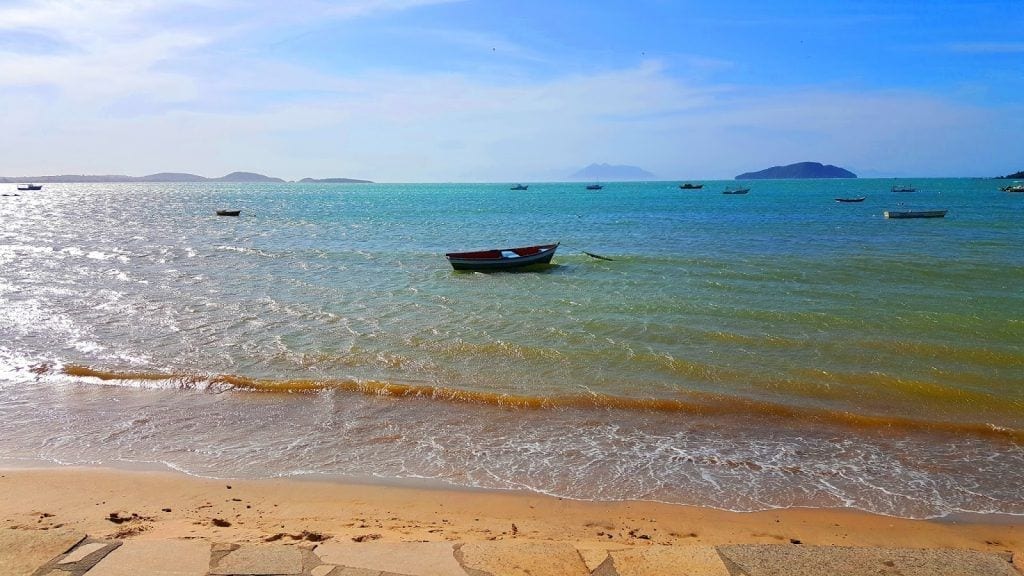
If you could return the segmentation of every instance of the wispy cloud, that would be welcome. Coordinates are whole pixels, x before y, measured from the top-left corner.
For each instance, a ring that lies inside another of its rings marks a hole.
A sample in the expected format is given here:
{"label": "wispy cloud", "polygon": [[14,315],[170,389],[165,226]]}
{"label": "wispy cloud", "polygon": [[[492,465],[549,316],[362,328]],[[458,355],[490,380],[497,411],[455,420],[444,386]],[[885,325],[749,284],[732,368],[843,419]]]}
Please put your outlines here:
{"label": "wispy cloud", "polygon": [[[399,11],[424,6],[460,2],[465,0],[346,0],[339,2],[311,2],[311,7],[331,16],[352,17],[358,17],[377,12]],[[274,5],[279,4],[271,0]]]}
{"label": "wispy cloud", "polygon": [[[66,167],[67,171],[125,170],[113,162],[130,160],[144,172],[177,169],[216,174],[238,168],[257,169],[290,179],[305,176],[354,176],[386,181],[509,180],[551,176],[550,165],[581,166],[598,159],[638,165],[666,177],[728,177],[753,168],[807,160],[831,161],[886,171],[925,173],[938,161],[955,173],[987,173],[992,168],[971,166],[973,148],[1009,139],[1024,123],[914,92],[860,92],[814,89],[773,90],[690,84],[671,77],[657,63],[541,82],[495,82],[460,74],[377,73],[349,79],[272,62],[235,71],[224,80],[231,90],[262,91],[284,84],[294,87],[294,98],[240,107],[233,97],[223,107],[178,107],[139,117],[74,117],[74,107],[58,105],[60,122],[28,122],[18,148],[3,151],[8,161],[19,161],[23,148],[47,147],[55,158],[73,158],[79,165]],[[1010,161],[1012,153],[996,150],[988,156],[993,164]],[[82,137],[97,132],[107,137],[83,147]]]}
{"label": "wispy cloud", "polygon": [[536,62],[548,61],[539,52],[511,40],[503,34],[460,29],[419,28],[402,30],[405,34],[431,40],[438,43],[452,45],[468,51],[483,53],[498,52],[502,58],[511,58]]}
{"label": "wispy cloud", "polygon": [[958,43],[951,43],[946,46],[949,51],[957,53],[982,54],[1009,54],[1024,53],[1024,42],[960,42]]}
{"label": "wispy cloud", "polygon": [[[40,1],[0,7],[0,32],[33,34],[47,41],[27,51],[14,44],[0,44],[0,112],[8,138],[0,140],[0,159],[20,172],[148,172],[182,170],[214,175],[236,169],[262,170],[282,177],[349,176],[383,180],[513,180],[551,176],[551,166],[585,165],[597,160],[638,165],[666,177],[726,177],[754,168],[809,159],[925,175],[941,165],[953,173],[1000,173],[1012,161],[1024,115],[1019,106],[988,110],[957,103],[946,94],[874,89],[743,86],[720,80],[721,73],[744,64],[711,56],[663,53],[662,58],[570,67],[544,62],[544,74],[528,73],[538,54],[509,35],[442,24],[417,30],[430,44],[447,43],[469,52],[506,53],[505,65],[522,74],[455,66],[445,70],[363,66],[356,72],[343,66],[316,66],[286,50],[266,51],[267,42],[313,27],[325,18],[341,21],[438,4],[447,0],[365,0],[342,2],[302,0],[292,3],[232,0]],[[404,20],[395,30],[415,33]],[[998,44],[1019,52],[1024,44]],[[979,148],[987,151],[979,167]]]}

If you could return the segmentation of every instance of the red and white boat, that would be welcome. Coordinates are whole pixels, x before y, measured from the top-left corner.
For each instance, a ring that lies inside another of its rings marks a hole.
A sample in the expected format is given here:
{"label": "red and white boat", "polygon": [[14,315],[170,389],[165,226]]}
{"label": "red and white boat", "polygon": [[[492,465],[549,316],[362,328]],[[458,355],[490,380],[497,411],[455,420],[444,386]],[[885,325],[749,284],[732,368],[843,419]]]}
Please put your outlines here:
{"label": "red and white boat", "polygon": [[559,244],[553,244],[468,252],[459,252],[447,253],[446,257],[455,270],[498,271],[520,268],[537,264],[549,264]]}

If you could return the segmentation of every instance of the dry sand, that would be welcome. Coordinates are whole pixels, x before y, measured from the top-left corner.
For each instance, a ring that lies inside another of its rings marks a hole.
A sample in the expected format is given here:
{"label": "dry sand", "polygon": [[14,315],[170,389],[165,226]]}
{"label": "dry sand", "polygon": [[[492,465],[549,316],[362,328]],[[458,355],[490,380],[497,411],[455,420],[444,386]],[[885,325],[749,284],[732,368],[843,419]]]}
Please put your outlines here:
{"label": "dry sand", "polygon": [[255,542],[306,543],[329,539],[340,541],[475,541],[484,540],[569,541],[581,549],[694,544],[765,543],[933,548],[946,547],[1013,553],[1019,558],[1024,552],[1021,523],[1003,518],[968,522],[905,520],[852,511],[794,509],[747,513],[726,512],[714,509],[643,502],[582,502],[526,493],[402,487],[322,481],[286,480],[209,480],[174,473],[83,468],[0,469],[0,528],[19,530],[69,529],[105,539],[200,538],[221,542]]}

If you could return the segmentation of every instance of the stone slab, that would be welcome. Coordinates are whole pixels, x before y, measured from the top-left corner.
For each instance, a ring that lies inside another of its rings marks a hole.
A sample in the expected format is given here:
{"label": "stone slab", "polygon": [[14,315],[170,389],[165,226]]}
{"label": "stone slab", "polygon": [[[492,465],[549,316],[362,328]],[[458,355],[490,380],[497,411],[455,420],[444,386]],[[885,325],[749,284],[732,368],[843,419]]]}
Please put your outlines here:
{"label": "stone slab", "polygon": [[93,542],[95,543],[84,544],[76,548],[69,553],[57,563],[60,565],[75,563],[79,562],[91,554],[108,546],[108,544],[99,542]]}
{"label": "stone slab", "polygon": [[26,530],[0,529],[0,574],[7,576],[28,576],[59,555],[64,553],[85,538],[85,534],[55,530]]}
{"label": "stone slab", "polygon": [[119,548],[113,551],[86,573],[86,576],[135,576],[144,574],[148,576],[206,576],[209,567],[211,551],[210,543],[197,540],[141,540],[124,542]]}
{"label": "stone slab", "polygon": [[995,554],[966,550],[940,549],[870,548],[793,545],[730,545],[717,547],[723,557],[748,576],[840,576],[861,575],[886,576],[1022,576],[1005,559]]}
{"label": "stone slab", "polygon": [[590,572],[574,546],[567,543],[557,542],[531,542],[496,541],[492,542],[475,542],[462,545],[456,555],[467,573],[508,576],[589,576]]}
{"label": "stone slab", "polygon": [[244,575],[248,576],[285,575],[302,574],[302,560],[301,551],[297,548],[292,546],[272,545],[243,545],[224,556],[210,572],[211,575]]}
{"label": "stone slab", "polygon": [[592,572],[608,559],[608,554],[609,550],[605,548],[583,548],[577,547],[577,551],[583,560],[589,571]]}
{"label": "stone slab", "polygon": [[331,576],[396,576],[391,573],[384,573],[374,570],[368,570],[360,568],[346,567],[337,567],[334,572],[331,573]]}
{"label": "stone slab", "polygon": [[334,570],[335,566],[326,564],[312,568],[311,572],[311,576],[327,576]]}
{"label": "stone slab", "polygon": [[326,542],[316,547],[315,554],[325,563],[373,571],[393,573],[414,576],[462,576],[466,574],[455,559],[453,544],[445,542],[376,542],[362,543]]}
{"label": "stone slab", "polygon": [[666,546],[635,548],[608,551],[609,559],[593,572],[594,576],[730,576],[730,572],[716,549],[711,546],[688,545],[684,546]]}

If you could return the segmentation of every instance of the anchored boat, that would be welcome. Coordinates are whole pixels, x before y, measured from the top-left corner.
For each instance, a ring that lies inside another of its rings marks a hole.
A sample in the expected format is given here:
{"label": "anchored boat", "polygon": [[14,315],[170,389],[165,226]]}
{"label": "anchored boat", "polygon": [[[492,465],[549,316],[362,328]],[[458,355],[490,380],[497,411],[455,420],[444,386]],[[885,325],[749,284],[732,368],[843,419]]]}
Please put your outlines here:
{"label": "anchored boat", "polygon": [[538,264],[549,264],[559,244],[553,244],[489,250],[470,252],[455,252],[445,254],[446,258],[455,270],[498,271],[521,268],[527,266]]}
{"label": "anchored boat", "polygon": [[894,219],[919,218],[941,218],[945,216],[948,210],[931,210],[929,211],[885,211],[884,214],[885,218]]}

